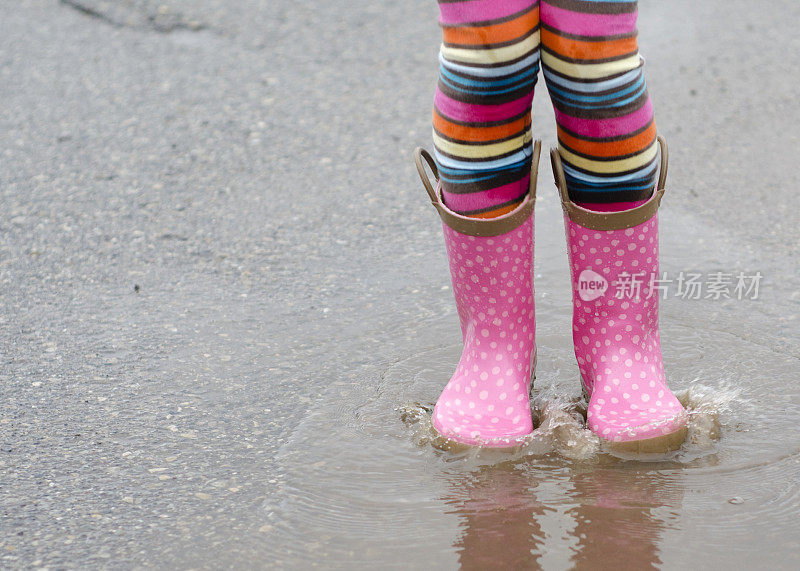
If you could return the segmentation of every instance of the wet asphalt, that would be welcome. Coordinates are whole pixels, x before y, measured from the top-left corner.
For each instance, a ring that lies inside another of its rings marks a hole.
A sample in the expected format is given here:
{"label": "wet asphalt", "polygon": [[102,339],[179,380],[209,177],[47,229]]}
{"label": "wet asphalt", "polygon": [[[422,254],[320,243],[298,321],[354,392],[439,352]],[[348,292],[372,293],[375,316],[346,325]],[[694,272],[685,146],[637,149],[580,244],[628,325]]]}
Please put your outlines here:
{"label": "wet asphalt", "polygon": [[[439,39],[434,1],[305,4],[286,0],[32,0],[0,3],[0,567],[222,567],[254,560],[270,530],[264,506],[285,482],[274,460],[282,445],[332,379],[347,380],[376,363],[403,358],[414,345],[414,324],[448,307],[450,293],[440,288],[443,265],[440,232],[409,158],[413,146],[430,146],[429,121]],[[640,42],[660,129],[672,149],[667,205],[742,238],[743,257],[779,260],[796,285],[800,228],[796,89],[800,41],[795,30],[800,4],[779,0],[758,11],[750,1],[641,1]],[[554,144],[552,113],[541,81],[536,102],[535,135]],[[551,176],[543,165],[539,193],[554,193]]]}

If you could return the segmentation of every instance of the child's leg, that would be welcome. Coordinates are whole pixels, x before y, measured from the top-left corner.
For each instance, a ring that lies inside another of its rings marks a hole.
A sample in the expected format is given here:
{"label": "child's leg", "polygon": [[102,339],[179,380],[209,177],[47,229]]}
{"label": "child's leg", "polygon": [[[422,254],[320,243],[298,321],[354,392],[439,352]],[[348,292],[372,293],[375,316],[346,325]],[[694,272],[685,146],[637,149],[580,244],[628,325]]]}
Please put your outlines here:
{"label": "child's leg", "polygon": [[554,106],[558,129],[559,151],[564,167],[570,198],[575,202],[594,210],[625,210],[647,198],[653,193],[657,150],[653,108],[647,92],[637,45],[637,1],[606,0],[542,0],[541,12],[542,32],[542,60],[546,82]]}
{"label": "child's leg", "polygon": [[[573,341],[584,390],[588,398],[587,426],[613,449],[630,453],[668,452],[681,446],[686,436],[687,413],[666,384],[658,327],[658,296],[652,297],[652,285],[659,274],[657,200],[635,210],[630,209],[652,195],[658,149],[651,102],[647,94],[636,39],[637,3],[621,0],[542,0],[542,56],[546,80],[558,123],[559,148],[552,164],[562,191],[567,191],[570,200],[592,210],[631,210],[628,215],[616,216],[576,209],[565,203],[565,223],[573,292]],[[617,295],[605,291],[608,284],[617,284]],[[627,294],[618,288],[628,283],[635,284]]]}
{"label": "child's leg", "polygon": [[528,190],[532,149],[530,126],[531,102],[539,68],[539,0],[439,0],[443,41],[440,53],[440,76],[434,102],[433,137],[445,204],[457,213],[482,218],[496,217],[514,209]]}

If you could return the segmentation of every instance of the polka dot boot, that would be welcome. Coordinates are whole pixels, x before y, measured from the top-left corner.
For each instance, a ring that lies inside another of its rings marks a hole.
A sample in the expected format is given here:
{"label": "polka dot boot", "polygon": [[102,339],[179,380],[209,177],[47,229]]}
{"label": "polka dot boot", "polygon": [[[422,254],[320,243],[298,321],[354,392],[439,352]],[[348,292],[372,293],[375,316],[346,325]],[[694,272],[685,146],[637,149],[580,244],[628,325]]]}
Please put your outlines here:
{"label": "polka dot boot", "polygon": [[658,190],[649,200],[632,209],[619,212],[597,212],[584,209],[569,200],[557,150],[551,153],[556,180],[562,195],[573,293],[573,341],[584,390],[588,398],[587,422],[590,429],[614,449],[631,452],[665,452],[680,447],[685,438],[687,417],[683,407],[667,386],[661,351],[658,322],[659,292],[657,282],[659,275],[659,255],[657,210],[664,192],[667,158],[665,142],[660,137],[662,163]]}
{"label": "polka dot boot", "polygon": [[436,176],[436,167],[425,151],[417,150],[416,162],[432,200],[442,219],[453,289],[463,337],[462,355],[454,373],[438,399],[433,414],[433,425],[441,435],[463,444],[496,447],[520,445],[533,430],[529,398],[535,355],[534,295],[533,282],[533,209],[540,144],[537,140],[534,151],[530,191],[518,207],[504,216],[488,219],[467,218],[454,213],[443,204],[440,193],[431,186],[421,162],[424,157]]}

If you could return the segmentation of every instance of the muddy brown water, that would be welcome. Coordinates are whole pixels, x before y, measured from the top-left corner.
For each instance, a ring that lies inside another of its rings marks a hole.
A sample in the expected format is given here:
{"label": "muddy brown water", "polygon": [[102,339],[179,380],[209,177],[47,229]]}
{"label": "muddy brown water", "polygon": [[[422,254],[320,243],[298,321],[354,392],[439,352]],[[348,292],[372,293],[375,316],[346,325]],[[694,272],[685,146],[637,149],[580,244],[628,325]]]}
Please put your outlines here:
{"label": "muddy brown water", "polygon": [[[690,411],[690,432],[681,450],[665,456],[623,458],[607,453],[586,425],[569,331],[570,303],[561,224],[554,199],[538,203],[536,268],[538,361],[532,410],[539,427],[528,445],[509,451],[443,448],[430,424],[430,411],[460,354],[456,313],[426,318],[421,334],[399,342],[408,356],[383,364],[377,374],[334,381],[278,452],[282,486],[279,493],[264,506],[269,518],[268,545],[275,562],[294,567],[317,564],[329,567],[462,568],[796,568],[800,551],[800,434],[797,429],[800,395],[796,313],[798,300],[793,274],[778,260],[752,257],[737,238],[723,234],[710,235],[692,215],[662,210],[662,270],[672,277],[681,272],[762,274],[758,298],[706,299],[683,299],[670,287],[661,309],[663,347],[670,385]],[[448,287],[448,275],[441,275],[442,288]]]}

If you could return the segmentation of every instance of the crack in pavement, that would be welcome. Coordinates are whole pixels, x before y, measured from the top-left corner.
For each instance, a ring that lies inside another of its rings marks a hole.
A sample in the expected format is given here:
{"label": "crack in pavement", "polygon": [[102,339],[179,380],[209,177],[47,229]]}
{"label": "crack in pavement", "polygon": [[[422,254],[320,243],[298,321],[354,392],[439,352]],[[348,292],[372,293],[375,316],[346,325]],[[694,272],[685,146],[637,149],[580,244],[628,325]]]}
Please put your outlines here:
{"label": "crack in pavement", "polygon": [[143,14],[135,9],[121,7],[112,3],[93,0],[60,0],[63,5],[85,15],[117,28],[143,29],[165,34],[177,31],[199,32],[205,30],[213,31],[208,25],[197,20],[186,20],[183,14],[176,12],[172,13],[159,10],[159,14]]}

